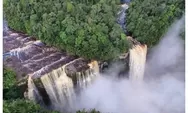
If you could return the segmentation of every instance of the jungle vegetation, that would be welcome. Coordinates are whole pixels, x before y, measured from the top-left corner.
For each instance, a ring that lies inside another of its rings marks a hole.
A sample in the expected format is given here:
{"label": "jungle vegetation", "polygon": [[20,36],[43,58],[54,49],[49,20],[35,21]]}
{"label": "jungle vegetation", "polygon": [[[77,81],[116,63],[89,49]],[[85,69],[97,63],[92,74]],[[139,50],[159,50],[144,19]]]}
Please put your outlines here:
{"label": "jungle vegetation", "polygon": [[28,100],[24,98],[24,91],[17,83],[16,76],[15,72],[10,69],[6,67],[4,67],[3,70],[3,113],[59,113],[54,111],[49,111],[41,107],[40,106],[40,105],[35,103],[35,102]]}
{"label": "jungle vegetation", "polygon": [[[131,33],[133,37],[142,43],[144,43],[151,47],[152,46],[158,43],[160,39],[168,29],[174,21],[180,18],[184,14],[185,10],[185,0],[132,0],[132,3],[131,1],[130,6],[127,12],[127,16],[126,20],[127,24],[127,30]],[[182,33],[182,36],[184,36],[184,33]]]}
{"label": "jungle vegetation", "polygon": [[119,4],[120,0],[47,0],[49,1],[43,0],[4,0],[4,14],[9,26],[14,29],[20,31],[27,33],[43,41],[48,45],[55,46],[63,50],[65,50],[71,55],[75,55],[89,59],[102,60],[107,60],[112,59],[122,53],[126,52],[128,47],[126,36],[120,26],[116,23],[116,19],[117,13],[120,8],[118,4]]}
{"label": "jungle vegetation", "polygon": [[[3,70],[3,113],[61,113],[57,111],[54,111],[48,110],[42,107],[38,104],[33,101],[29,100],[25,98],[24,97],[24,91],[26,90],[22,90],[22,89],[18,84],[16,78],[16,74],[13,70],[6,67],[4,67]],[[93,109],[89,111],[85,110],[80,110],[76,112],[78,113],[100,113],[100,112],[94,109]]]}

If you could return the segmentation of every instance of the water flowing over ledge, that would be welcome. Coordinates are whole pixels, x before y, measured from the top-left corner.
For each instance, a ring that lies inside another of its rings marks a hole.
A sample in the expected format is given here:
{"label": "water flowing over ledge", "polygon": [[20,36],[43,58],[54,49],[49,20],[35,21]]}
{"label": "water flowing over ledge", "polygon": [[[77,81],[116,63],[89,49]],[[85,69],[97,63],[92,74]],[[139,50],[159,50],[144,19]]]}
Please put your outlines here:
{"label": "water flowing over ledge", "polygon": [[[61,111],[68,110],[72,111],[75,107],[74,103],[77,95],[95,80],[99,74],[99,65],[97,61],[89,61],[84,59],[69,55],[65,52],[60,51],[57,49],[52,47],[48,47],[39,40],[21,33],[17,33],[10,30],[4,37],[4,65],[13,68],[17,74],[18,80],[27,79],[28,90],[26,93],[26,97],[39,103],[43,105]],[[134,81],[142,81],[144,72],[145,60],[146,59],[147,47],[146,45],[142,45],[138,42],[135,43],[135,40],[130,37],[127,38],[133,43],[133,47],[129,50],[130,67],[130,71],[129,78]],[[129,57],[127,52],[123,59]],[[137,70],[138,67],[141,70]]]}
{"label": "water flowing over ledge", "polygon": [[47,106],[61,111],[65,110],[65,108],[74,109],[74,101],[76,93],[78,93],[83,89],[87,87],[99,74],[99,67],[97,61],[89,61],[84,59],[69,55],[65,52],[63,52],[55,48],[47,46],[40,41],[21,33],[17,33],[13,31],[7,31],[7,34],[3,37],[4,41],[4,55],[3,53],[4,61],[5,66],[13,68],[17,75],[18,80],[22,80],[26,78],[27,82],[28,91],[25,93],[26,97],[39,103],[43,105],[48,104]]}

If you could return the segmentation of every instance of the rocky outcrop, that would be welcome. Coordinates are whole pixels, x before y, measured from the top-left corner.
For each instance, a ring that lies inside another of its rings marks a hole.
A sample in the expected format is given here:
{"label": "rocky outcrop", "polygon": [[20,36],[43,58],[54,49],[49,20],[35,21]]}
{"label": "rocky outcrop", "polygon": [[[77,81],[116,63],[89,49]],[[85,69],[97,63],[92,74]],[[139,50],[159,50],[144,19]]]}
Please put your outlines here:
{"label": "rocky outcrop", "polygon": [[[108,66],[108,64],[99,62],[104,65],[103,66],[96,61],[90,61],[85,59],[70,55],[63,51],[61,51],[56,48],[47,46],[39,40],[37,40],[33,37],[20,33],[13,31],[8,31],[3,40],[4,48],[3,54],[4,60],[4,64],[5,66],[13,68],[16,73],[17,73],[17,77],[21,84],[27,84],[28,88],[25,94],[28,99],[34,100],[39,103],[50,108],[61,111],[68,110],[68,107],[71,111],[74,107],[74,103],[77,95],[85,88],[94,81],[98,74],[100,70],[101,66],[103,67]],[[122,62],[127,65],[128,63],[127,59],[130,57],[129,53],[125,53],[120,56],[119,59]],[[124,76],[123,72],[124,73],[128,71],[124,69],[119,71],[120,76]],[[131,42],[135,43],[131,37],[127,37]]]}
{"label": "rocky outcrop", "polygon": [[34,38],[24,34],[12,31],[8,31],[7,35],[4,36],[3,40],[4,52],[3,50],[4,64],[5,66],[13,68],[17,75],[17,79],[28,85],[27,98],[34,100],[40,103],[45,104],[53,108],[53,109],[62,110],[67,107],[71,109],[75,105],[73,104],[75,97],[76,93],[78,93],[95,79],[99,72],[99,67],[97,61],[89,61],[82,58],[77,58],[79,57],[69,55],[65,52],[64,52],[52,47],[49,47]]}

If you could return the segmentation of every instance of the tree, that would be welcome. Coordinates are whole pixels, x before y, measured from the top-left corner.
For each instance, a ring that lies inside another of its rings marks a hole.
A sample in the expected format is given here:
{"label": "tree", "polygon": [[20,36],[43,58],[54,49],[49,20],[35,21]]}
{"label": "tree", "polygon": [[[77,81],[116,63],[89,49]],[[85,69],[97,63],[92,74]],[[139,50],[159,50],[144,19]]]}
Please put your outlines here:
{"label": "tree", "polygon": [[[54,111],[48,110],[42,107],[34,102],[30,100],[24,99],[23,94],[23,93],[17,85],[16,76],[15,72],[8,68],[5,68],[4,66],[3,71],[3,112],[6,113],[59,113],[58,111]],[[101,113],[99,112],[94,109],[90,111],[80,110],[76,112],[78,113],[89,113],[87,112],[94,113]]]}
{"label": "tree", "polygon": [[52,1],[44,1],[33,0],[29,1],[17,0],[7,0],[4,3],[4,13],[10,27],[16,30],[20,30],[25,32],[31,35],[36,37],[44,42],[48,45],[55,46],[63,50],[65,50],[70,54],[75,55],[89,59],[103,60],[107,60],[112,59],[122,53],[126,52],[128,47],[126,38],[121,37],[124,32],[116,22],[116,15],[119,9],[118,3],[116,2],[120,0],[70,0],[62,1],[58,0]]}
{"label": "tree", "polygon": [[22,99],[17,99],[15,100],[9,101],[7,100],[3,100],[3,113],[59,113],[59,112],[47,110],[43,108],[39,107],[41,106],[31,101]]}
{"label": "tree", "polygon": [[160,39],[164,34],[173,22],[177,19],[181,17],[184,13],[185,5],[185,1],[183,0],[133,0],[131,3],[127,13],[127,20],[126,18],[127,25],[127,29],[133,36],[135,38],[142,43],[144,43],[148,45],[148,46],[152,46],[156,44],[157,44]]}
{"label": "tree", "polygon": [[48,111],[41,107],[37,104],[32,101],[28,100],[25,100],[23,95],[24,91],[23,92],[17,84],[16,76],[15,72],[8,68],[4,67],[3,68],[3,112],[6,113],[59,113],[57,112]]}
{"label": "tree", "polygon": [[94,109],[93,109],[89,111],[88,111],[84,109],[83,110],[79,110],[75,113],[100,113],[100,112]]}
{"label": "tree", "polygon": [[6,100],[10,100],[20,98],[20,99],[24,97],[23,93],[20,87],[17,86],[16,78],[16,74],[10,69],[4,67],[3,70],[3,99]]}

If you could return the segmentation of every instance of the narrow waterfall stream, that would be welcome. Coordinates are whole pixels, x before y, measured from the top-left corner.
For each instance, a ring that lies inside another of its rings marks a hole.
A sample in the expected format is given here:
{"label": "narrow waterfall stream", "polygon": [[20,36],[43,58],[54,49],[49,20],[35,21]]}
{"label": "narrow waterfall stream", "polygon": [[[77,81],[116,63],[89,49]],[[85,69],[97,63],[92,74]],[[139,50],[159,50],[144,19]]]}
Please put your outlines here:
{"label": "narrow waterfall stream", "polygon": [[[77,95],[82,94],[82,91],[87,90],[87,87],[91,85],[99,75],[99,65],[97,61],[92,61],[88,62],[81,58],[77,58],[73,56],[69,56],[65,53],[63,53],[54,48],[47,47],[43,43],[38,40],[33,39],[33,38],[10,30],[8,34],[4,36],[4,63],[5,65],[13,68],[19,76],[18,75],[18,79],[21,79],[27,75],[29,75],[27,84],[28,86],[28,98],[37,102],[38,103],[45,105],[45,101],[49,101],[48,107],[60,111],[65,111],[70,112],[76,108]],[[145,56],[147,51],[147,46],[141,46],[137,45],[130,50],[130,80],[136,80],[139,76],[139,81],[143,79],[143,75],[142,74],[144,71]],[[48,95],[48,99],[42,96],[44,95]],[[139,66],[140,70],[135,71]],[[45,92],[42,92],[41,90],[42,88]],[[43,94],[42,93],[47,93]]]}
{"label": "narrow waterfall stream", "polygon": [[42,104],[40,105],[44,105],[42,98],[36,86],[35,85],[35,84],[31,78],[30,76],[28,79],[28,99],[36,101],[36,102]]}
{"label": "narrow waterfall stream", "polygon": [[[105,73],[98,78],[94,83],[83,91],[80,96],[78,102],[77,100],[78,109],[84,109],[89,110],[93,108],[98,110],[103,113],[185,113],[185,80],[182,78],[185,77],[184,62],[185,61],[184,54],[184,44],[182,40],[179,36],[182,19],[174,25],[169,30],[167,34],[165,34],[163,39],[159,43],[151,52],[147,53],[147,45],[141,45],[134,40],[130,38],[133,43],[133,47],[129,51],[129,79],[125,78],[118,78],[117,75],[118,75],[116,67],[114,68],[110,68],[110,72],[114,73]],[[149,74],[150,78],[148,82],[146,79],[148,77],[144,75]],[[146,54],[150,54],[147,57],[147,62],[146,59]],[[141,83],[141,85],[139,84],[136,83]]]}
{"label": "narrow waterfall stream", "polygon": [[145,68],[146,59],[147,49],[147,45],[135,45],[131,48],[133,49],[130,49],[130,59],[129,63],[130,67],[129,74],[129,79],[134,82],[139,82],[143,81]]}
{"label": "narrow waterfall stream", "polygon": [[[78,109],[91,109],[95,108],[105,113],[107,112],[120,113],[173,113],[182,112],[184,103],[184,83],[177,80],[172,77],[168,77],[173,73],[163,70],[170,75],[167,76],[162,74],[161,76],[165,76],[167,78],[160,78],[159,81],[150,81],[153,83],[144,83],[145,71],[152,75],[156,74],[156,79],[159,75],[156,71],[156,69],[162,69],[164,65],[156,62],[159,61],[164,61],[165,58],[160,56],[166,56],[161,51],[169,45],[173,58],[167,56],[166,58],[172,58],[169,60],[179,60],[183,50],[182,43],[176,45],[175,43],[179,43],[179,39],[177,39],[179,31],[177,29],[172,36],[167,36],[168,40],[163,42],[163,46],[160,42],[158,49],[161,52],[153,54],[153,57],[149,63],[146,63],[147,45],[135,44],[132,47],[126,55],[126,60],[129,54],[129,79],[123,77],[119,79],[117,76],[116,69],[111,70],[115,72],[103,75],[99,72],[99,62],[94,60],[92,62],[85,59],[69,55],[65,52],[52,47],[47,47],[44,43],[29,36],[10,30],[4,34],[3,40],[4,52],[3,50],[4,65],[13,68],[17,75],[18,80],[21,80],[27,77],[26,84],[28,88],[27,93],[27,98],[48,107],[49,108],[64,112],[73,112]],[[129,6],[125,4],[122,6],[124,10],[119,19],[121,27],[126,31],[124,20],[126,16],[124,12]],[[182,65],[175,62],[172,66],[167,59],[166,66],[167,67],[171,66],[176,69],[176,66]],[[143,83],[144,85],[135,90],[132,84]],[[169,40],[174,40],[172,44],[168,44]],[[178,76],[184,74],[184,70],[180,75],[178,72]],[[48,100],[49,104],[44,103]],[[43,96],[47,94],[47,98]],[[151,64],[155,61],[154,65]],[[175,37],[174,39],[170,37]]]}
{"label": "narrow waterfall stream", "polygon": [[[67,55],[65,52],[61,52],[55,48],[46,46],[38,40],[33,39],[33,38],[26,35],[14,32],[10,30],[4,37],[4,65],[5,65],[14,69],[18,76],[17,75],[18,80],[22,80],[22,78],[29,76],[27,82],[28,89],[27,96],[28,99],[33,100],[40,104],[44,105],[47,100],[49,104],[47,106],[52,109],[55,109],[59,111],[63,111],[67,110],[67,113],[75,108],[74,102],[75,104],[76,95],[86,88],[99,74],[99,67],[97,61],[88,61],[82,58],[78,58],[74,56]],[[48,97],[43,97],[44,95],[48,95]]]}

